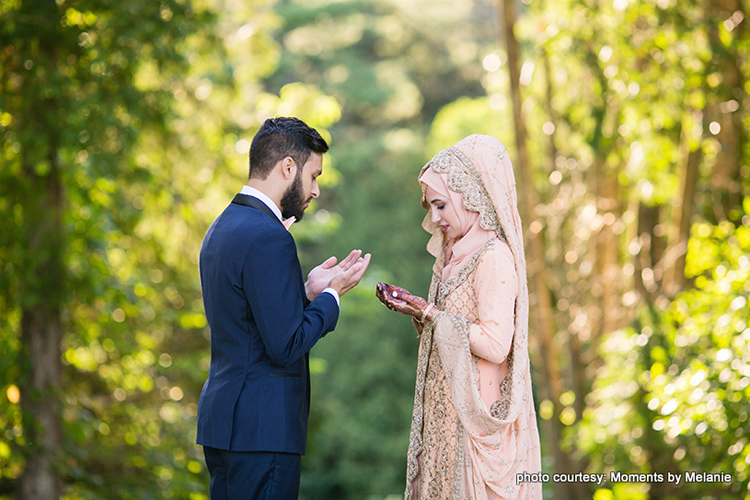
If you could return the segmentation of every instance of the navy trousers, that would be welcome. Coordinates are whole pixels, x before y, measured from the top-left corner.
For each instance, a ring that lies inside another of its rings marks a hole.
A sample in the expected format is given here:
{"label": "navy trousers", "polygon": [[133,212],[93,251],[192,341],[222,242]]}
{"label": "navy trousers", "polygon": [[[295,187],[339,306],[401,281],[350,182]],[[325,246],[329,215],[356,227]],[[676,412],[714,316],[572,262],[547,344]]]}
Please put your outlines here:
{"label": "navy trousers", "polygon": [[233,452],[204,446],[204,456],[210,475],[210,500],[298,500],[301,466],[301,455],[288,453],[248,452]]}

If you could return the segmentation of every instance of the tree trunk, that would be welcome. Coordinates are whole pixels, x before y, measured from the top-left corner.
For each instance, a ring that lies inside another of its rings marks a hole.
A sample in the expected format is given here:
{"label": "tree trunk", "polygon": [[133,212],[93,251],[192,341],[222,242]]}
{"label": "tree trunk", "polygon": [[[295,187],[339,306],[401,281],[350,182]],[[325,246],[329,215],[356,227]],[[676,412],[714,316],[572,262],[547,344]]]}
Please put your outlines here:
{"label": "tree trunk", "polygon": [[29,190],[24,200],[25,246],[27,250],[23,288],[21,332],[22,346],[20,365],[24,371],[21,380],[21,405],[24,412],[24,431],[28,442],[27,463],[18,484],[19,498],[26,500],[52,500],[60,497],[60,480],[54,466],[55,458],[61,447],[61,429],[59,407],[59,394],[61,386],[61,359],[60,346],[63,330],[61,318],[61,308],[64,298],[64,235],[62,221],[64,195],[56,149],[51,147],[47,158],[51,169],[46,175],[40,175],[27,163],[25,167]]}
{"label": "tree trunk", "polygon": [[[562,391],[562,383],[558,361],[559,357],[554,339],[555,328],[549,286],[548,268],[545,264],[541,233],[527,232],[528,250],[529,255],[527,272],[531,290],[535,297],[536,313],[530,316],[536,318],[536,331],[539,336],[545,374],[547,378],[549,395],[554,405],[553,417],[549,422],[550,439],[557,472],[567,472],[573,461],[560,447],[562,428],[560,418],[561,409],[560,398]],[[498,1],[496,12],[498,31],[504,33],[504,42],[508,55],[508,65],[515,137],[518,156],[516,166],[522,193],[520,197],[520,212],[523,220],[531,222],[533,210],[539,201],[532,182],[531,167],[526,146],[526,131],[522,108],[520,88],[520,46],[514,34],[515,12],[515,4],[513,0]],[[556,483],[555,488],[555,498],[562,500],[574,498],[572,490],[562,483]]]}
{"label": "tree trunk", "polygon": [[596,180],[597,211],[602,218],[600,227],[596,235],[596,254],[595,275],[597,282],[597,289],[593,291],[598,300],[601,313],[601,317],[593,336],[593,343],[592,348],[596,351],[601,340],[619,326],[620,318],[620,298],[621,290],[618,286],[622,272],[619,261],[617,238],[612,226],[621,214],[620,204],[618,198],[619,189],[617,175],[617,171],[612,171],[606,166],[604,159],[596,160]]}
{"label": "tree trunk", "polygon": [[[511,93],[513,108],[515,137],[518,154],[516,165],[522,190],[520,198],[520,211],[523,220],[530,221],[533,208],[538,202],[532,183],[526,143],[526,132],[521,110],[521,102],[519,82],[519,45],[513,33],[513,25],[515,17],[513,1],[504,1],[498,10],[504,9],[506,43],[511,84]],[[540,335],[542,347],[545,354],[545,365],[549,373],[549,380],[555,402],[558,406],[561,386],[556,348],[553,339],[555,327],[553,321],[551,300],[548,286],[547,271],[544,261],[544,256],[540,238],[532,233],[526,233],[530,257],[527,272],[535,296],[538,312],[537,317],[537,331]]]}
{"label": "tree trunk", "polygon": [[[718,71],[722,76],[720,85],[709,93],[714,95],[705,111],[709,134],[713,134],[720,145],[720,149],[716,157],[711,180],[713,195],[713,214],[717,222],[723,220],[731,220],[737,223],[741,217],[742,198],[743,194],[741,173],[742,161],[742,151],[746,136],[742,121],[745,95],[745,79],[740,67],[740,58],[737,48],[744,35],[746,20],[741,0],[706,0],[705,13],[709,27],[709,37],[713,51],[713,71]],[[735,42],[728,47],[720,40],[719,25],[727,20],[733,27],[732,32]]]}
{"label": "tree trunk", "polygon": [[[549,121],[556,127],[557,122],[552,103],[553,88],[550,59],[547,51],[545,47],[541,45],[540,50],[540,57],[544,68],[545,90],[544,108]],[[548,135],[547,154],[549,165],[549,170],[551,171],[555,168],[555,163],[558,153],[555,141],[555,127]]]}
{"label": "tree trunk", "polygon": [[680,185],[680,195],[673,201],[671,231],[667,250],[660,264],[661,268],[665,269],[662,288],[667,295],[673,297],[684,288],[686,279],[684,273],[688,240],[690,235],[691,221],[694,212],[702,150],[700,146],[701,137],[694,137],[693,132],[694,121],[702,122],[702,112],[692,112],[692,120],[684,120],[682,129],[681,146],[681,154],[682,160],[679,173]]}
{"label": "tree trunk", "polygon": [[[17,498],[25,500],[57,500],[61,493],[61,482],[56,463],[62,444],[60,401],[62,374],[60,345],[63,333],[61,313],[65,297],[65,233],[63,223],[65,197],[56,131],[48,125],[58,111],[56,97],[43,98],[39,83],[31,75],[26,83],[28,102],[32,103],[27,112],[17,117],[20,129],[35,136],[34,146],[21,152],[23,177],[19,197],[23,215],[22,235],[25,258],[22,266],[21,289],[21,341],[20,360],[21,374],[19,382],[23,415],[23,430],[27,443],[24,451],[26,465],[17,485]],[[38,45],[29,44],[38,65],[46,66],[44,74],[56,74],[58,60],[54,34],[60,20],[56,4],[51,0],[39,1],[28,8],[49,23],[40,31]]]}
{"label": "tree trunk", "polygon": [[28,440],[29,447],[26,465],[18,483],[18,498],[25,500],[57,500],[60,495],[60,480],[55,468],[56,455],[61,446],[61,430],[58,399],[61,381],[60,344],[62,333],[59,309],[39,304],[24,309],[22,313],[22,339],[24,351],[23,358],[27,368],[26,379],[21,389],[21,404],[24,411],[24,431]]}
{"label": "tree trunk", "polygon": [[634,289],[643,298],[646,303],[653,303],[659,288],[654,278],[653,270],[656,259],[654,242],[656,238],[655,234],[655,228],[659,223],[659,205],[649,206],[641,202],[638,207],[637,224],[637,235],[630,245],[636,245],[634,265]]}

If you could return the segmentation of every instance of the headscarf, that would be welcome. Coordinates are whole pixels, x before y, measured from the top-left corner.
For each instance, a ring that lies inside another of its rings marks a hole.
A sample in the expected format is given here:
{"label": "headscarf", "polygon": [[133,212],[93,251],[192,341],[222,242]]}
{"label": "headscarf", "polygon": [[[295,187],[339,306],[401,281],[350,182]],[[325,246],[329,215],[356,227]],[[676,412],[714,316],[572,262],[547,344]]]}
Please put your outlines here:
{"label": "headscarf", "polygon": [[[423,190],[423,203],[426,202],[429,210],[429,200],[425,199],[426,188],[430,187],[444,199],[449,199],[451,203],[450,209],[454,212],[455,218],[461,225],[461,233],[457,239],[444,239],[444,255],[446,260],[442,269],[434,269],[435,272],[439,272],[443,282],[447,280],[462,268],[471,258],[474,252],[490,239],[492,238],[493,232],[483,229],[479,223],[479,212],[469,211],[464,208],[462,195],[448,188],[448,175],[444,173],[437,173],[433,168],[429,168],[418,178]],[[428,212],[428,217],[432,217]]]}
{"label": "headscarf", "polygon": [[[422,223],[423,228],[433,236],[428,244],[427,249],[436,259],[434,271],[444,282],[457,273],[471,258],[474,252],[495,236],[507,242],[506,231],[517,233],[521,257],[523,260],[523,244],[520,218],[518,214],[513,170],[503,145],[494,137],[477,135],[467,137],[454,146],[442,151],[423,167],[419,179],[423,194],[422,205],[429,211],[430,205],[424,194],[428,186],[451,201],[452,207],[462,227],[462,234],[456,240],[448,240],[438,225],[432,222],[429,212]],[[502,209],[508,220],[504,226],[498,218],[497,207]],[[511,226],[507,231],[505,225]]]}

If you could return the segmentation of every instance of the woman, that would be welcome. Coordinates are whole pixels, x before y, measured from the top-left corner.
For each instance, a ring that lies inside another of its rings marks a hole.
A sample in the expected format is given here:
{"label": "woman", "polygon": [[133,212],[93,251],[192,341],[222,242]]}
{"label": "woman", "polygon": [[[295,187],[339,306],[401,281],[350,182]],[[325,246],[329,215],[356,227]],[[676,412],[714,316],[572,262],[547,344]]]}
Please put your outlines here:
{"label": "woman", "polygon": [[517,208],[513,170],[503,144],[490,136],[472,135],[436,155],[421,171],[422,204],[429,211],[421,226],[433,235],[426,248],[436,258],[428,302],[400,288],[378,283],[377,297],[389,308],[411,316],[421,336],[414,407],[408,454],[406,500],[435,499],[542,499],[542,484],[517,481],[517,474],[541,472],[541,461],[530,374],[528,351],[528,298],[521,223]]}

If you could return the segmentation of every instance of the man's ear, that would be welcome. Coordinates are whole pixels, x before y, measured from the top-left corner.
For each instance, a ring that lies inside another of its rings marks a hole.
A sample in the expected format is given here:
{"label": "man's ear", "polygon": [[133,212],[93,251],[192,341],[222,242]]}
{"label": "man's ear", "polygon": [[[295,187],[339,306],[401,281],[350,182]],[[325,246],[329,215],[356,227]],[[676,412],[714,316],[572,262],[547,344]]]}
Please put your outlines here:
{"label": "man's ear", "polygon": [[297,167],[298,169],[296,162],[290,157],[288,156],[281,160],[281,173],[285,180],[293,179],[296,175]]}

